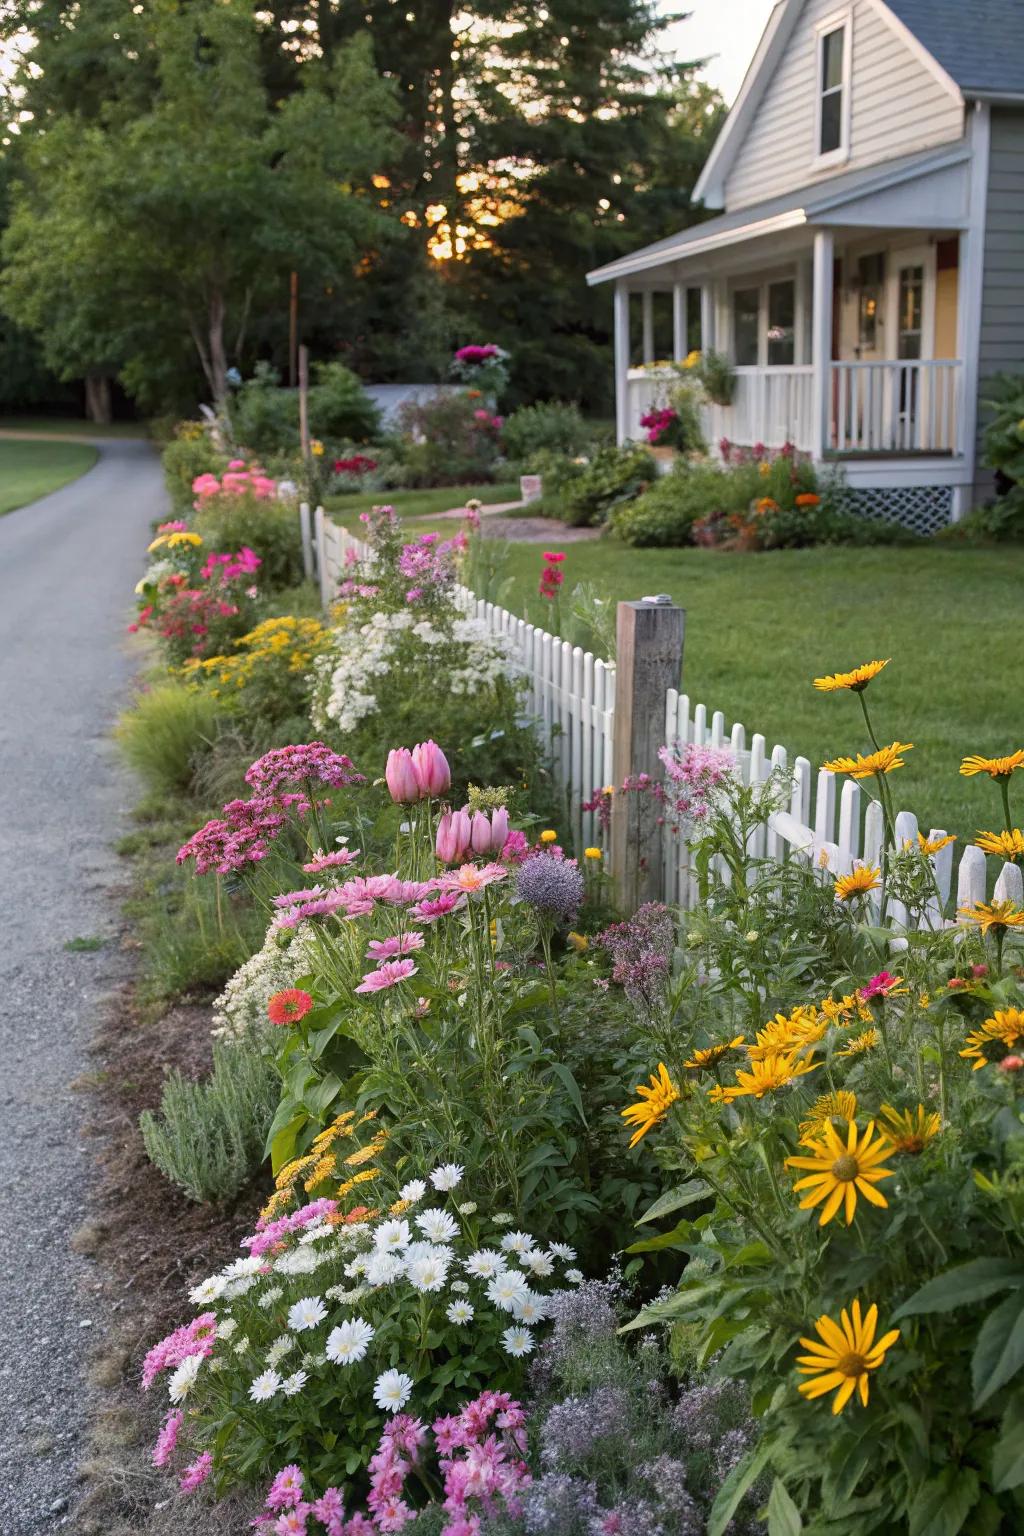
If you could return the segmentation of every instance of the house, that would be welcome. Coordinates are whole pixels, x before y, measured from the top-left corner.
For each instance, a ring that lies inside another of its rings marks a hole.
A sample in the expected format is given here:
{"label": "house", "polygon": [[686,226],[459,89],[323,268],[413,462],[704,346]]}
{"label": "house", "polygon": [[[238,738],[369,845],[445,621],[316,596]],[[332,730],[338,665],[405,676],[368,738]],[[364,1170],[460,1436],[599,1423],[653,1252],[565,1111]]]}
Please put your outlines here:
{"label": "house", "polygon": [[[668,373],[655,359],[686,356],[688,313],[695,332],[698,289],[701,345],[726,354],[736,370],[732,404],[705,409],[707,440],[778,448],[788,441],[818,462],[840,463],[856,503],[926,532],[962,515],[992,487],[979,456],[979,396],[993,373],[1024,369],[1024,0],[779,0],[694,194],[718,215],[589,273],[590,284],[613,282],[618,440],[641,438],[640,416],[667,397]],[[631,352],[631,306],[639,298],[642,356]]]}

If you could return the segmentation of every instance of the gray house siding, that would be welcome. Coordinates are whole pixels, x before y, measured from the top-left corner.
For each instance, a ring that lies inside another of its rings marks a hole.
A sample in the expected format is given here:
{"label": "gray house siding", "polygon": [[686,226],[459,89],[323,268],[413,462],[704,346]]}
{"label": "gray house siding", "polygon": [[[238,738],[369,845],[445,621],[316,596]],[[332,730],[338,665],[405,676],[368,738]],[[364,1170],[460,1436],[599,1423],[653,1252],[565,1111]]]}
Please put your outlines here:
{"label": "gray house siding", "polygon": [[869,0],[852,0],[852,67],[850,157],[841,167],[815,168],[815,136],[817,79],[816,26],[845,9],[841,0],[808,0],[775,74],[763,96],[725,184],[725,203],[729,211],[834,175],[962,138],[964,129],[963,108],[885,21]]}
{"label": "gray house siding", "polygon": [[[984,398],[987,380],[1001,372],[1024,372],[1024,110],[992,109],[990,153],[985,231],[983,292],[979,356],[979,393]],[[978,497],[988,496],[992,488],[992,475],[981,465],[981,436],[987,414],[983,406],[979,410],[979,448],[975,492]]]}

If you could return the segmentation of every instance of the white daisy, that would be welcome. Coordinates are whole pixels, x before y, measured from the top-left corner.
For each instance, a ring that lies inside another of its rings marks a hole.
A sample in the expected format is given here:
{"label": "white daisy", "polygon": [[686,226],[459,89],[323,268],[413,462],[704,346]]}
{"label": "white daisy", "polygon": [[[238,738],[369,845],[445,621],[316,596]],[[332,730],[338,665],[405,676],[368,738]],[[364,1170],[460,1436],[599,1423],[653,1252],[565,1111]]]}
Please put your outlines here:
{"label": "white daisy", "polygon": [[387,1412],[396,1413],[404,1407],[411,1395],[414,1383],[409,1376],[395,1369],[391,1369],[381,1374],[374,1385],[373,1394],[374,1400],[378,1407]]}
{"label": "white daisy", "polygon": [[369,1287],[359,1286],[350,1289],[340,1285],[330,1287],[324,1292],[327,1297],[340,1303],[350,1305],[354,1304],[363,1298],[368,1292]]}
{"label": "white daisy", "polygon": [[423,1180],[416,1179],[408,1182],[399,1191],[400,1199],[414,1203],[422,1199],[426,1193],[427,1185]]}
{"label": "white daisy", "polygon": [[421,1292],[432,1292],[440,1290],[444,1285],[447,1274],[447,1264],[433,1256],[426,1256],[413,1261],[407,1268],[408,1279],[415,1289]]}
{"label": "white daisy", "polygon": [[428,1241],[437,1244],[445,1243],[456,1237],[459,1231],[458,1225],[447,1212],[439,1208],[429,1208],[415,1218],[416,1225]]}
{"label": "white daisy", "polygon": [[468,1273],[476,1277],[484,1279],[490,1279],[502,1272],[506,1267],[504,1257],[494,1250],[486,1249],[481,1249],[472,1254],[465,1262],[465,1268]]}
{"label": "white daisy", "polygon": [[568,1269],[565,1273],[565,1279],[574,1284],[582,1284],[584,1279],[583,1273],[577,1269]]}
{"label": "white daisy", "polygon": [[267,1401],[273,1398],[281,1386],[281,1379],[277,1372],[272,1369],[268,1369],[253,1380],[249,1389],[249,1398],[258,1403]]}
{"label": "white daisy", "polygon": [[529,1294],[529,1288],[524,1277],[518,1272],[506,1271],[496,1275],[487,1285],[487,1295],[489,1300],[502,1310],[510,1312]]}
{"label": "white daisy", "polygon": [[273,1266],[275,1271],[290,1275],[308,1274],[313,1272],[325,1256],[312,1248],[296,1248],[286,1252],[275,1261]]}
{"label": "white daisy", "polygon": [[236,1259],[222,1271],[222,1276],[226,1279],[231,1279],[258,1274],[266,1262],[262,1257],[250,1255]]}
{"label": "white daisy", "polygon": [[460,1293],[465,1294],[469,1292],[470,1288],[467,1282],[460,1280],[453,1280],[450,1284],[450,1290],[455,1293]]}
{"label": "white daisy", "polygon": [[529,1329],[524,1327],[509,1327],[502,1335],[502,1342],[506,1352],[517,1358],[530,1353],[534,1347],[534,1339]]}
{"label": "white daisy", "polygon": [[299,1243],[303,1245],[309,1245],[325,1237],[331,1236],[335,1229],[325,1223],[321,1222],[306,1227],[299,1236]]}
{"label": "white daisy", "polygon": [[270,1346],[266,1356],[266,1362],[269,1368],[275,1368],[293,1347],[295,1342],[294,1338],[287,1334],[283,1334]]}
{"label": "white daisy", "polygon": [[492,1216],[492,1223],[497,1226],[501,1226],[510,1225],[516,1218],[510,1213],[501,1212]]}
{"label": "white daisy", "polygon": [[174,1371],[168,1383],[168,1391],[171,1402],[177,1404],[184,1400],[195,1383],[204,1359],[203,1353],[196,1353],[185,1357]]}
{"label": "white daisy", "polygon": [[246,1334],[233,1345],[233,1352],[238,1356],[242,1355],[250,1348],[250,1339]]}
{"label": "white daisy", "polygon": [[403,1219],[396,1219],[381,1223],[374,1232],[373,1237],[374,1247],[381,1252],[393,1252],[407,1248],[411,1240],[411,1232],[407,1221]]}
{"label": "white daisy", "polygon": [[535,1248],[535,1239],[529,1234],[518,1230],[505,1234],[500,1241],[501,1249],[506,1252],[521,1255],[525,1255]]}
{"label": "white daisy", "polygon": [[290,1307],[287,1320],[288,1326],[296,1332],[303,1332],[318,1326],[327,1317],[327,1310],[322,1300],[318,1297],[307,1297],[297,1301]]}
{"label": "white daisy", "polygon": [[547,1316],[548,1310],[546,1299],[529,1290],[527,1295],[515,1304],[513,1308],[513,1315],[521,1322],[529,1324],[535,1324],[541,1321]]}
{"label": "white daisy", "polygon": [[521,1263],[535,1276],[544,1278],[553,1275],[555,1267],[550,1255],[542,1250],[536,1249],[521,1255]]}
{"label": "white daisy", "polygon": [[349,1278],[357,1278],[365,1274],[368,1262],[368,1255],[360,1255],[344,1266],[344,1274]]}
{"label": "white daisy", "polygon": [[348,1320],[332,1330],[327,1340],[325,1350],[327,1358],[337,1364],[348,1365],[356,1363],[364,1358],[374,1334],[374,1328],[360,1317]]}
{"label": "white daisy", "polygon": [[258,1304],[263,1308],[268,1309],[283,1296],[284,1292],[280,1286],[273,1285],[266,1290],[258,1299]]}
{"label": "white daisy", "polygon": [[430,1175],[430,1181],[436,1190],[443,1192],[449,1191],[458,1186],[462,1179],[465,1171],[462,1166],[454,1164],[440,1165]]}
{"label": "white daisy", "polygon": [[475,1314],[474,1309],[470,1303],[464,1300],[456,1300],[447,1307],[446,1314],[450,1322],[458,1326],[464,1325],[471,1321]]}
{"label": "white daisy", "polygon": [[372,1255],[366,1269],[366,1279],[370,1286],[381,1286],[390,1283],[397,1278],[403,1271],[404,1266],[402,1258],[392,1253],[380,1252]]}
{"label": "white daisy", "polygon": [[217,1322],[216,1329],[216,1337],[219,1339],[228,1340],[234,1333],[237,1329],[238,1325],[237,1319],[231,1316],[227,1316]]}
{"label": "white daisy", "polygon": [[566,1262],[570,1262],[576,1259],[576,1250],[569,1245],[559,1242],[551,1242],[549,1245],[549,1251],[553,1256]]}
{"label": "white daisy", "polygon": [[301,1369],[282,1381],[282,1390],[285,1396],[290,1397],[297,1395],[305,1386],[309,1379],[306,1371]]}
{"label": "white daisy", "polygon": [[235,1279],[226,1281],[221,1296],[222,1300],[231,1301],[245,1295],[257,1284],[256,1276],[241,1276]]}
{"label": "white daisy", "polygon": [[218,1275],[209,1277],[189,1291],[189,1300],[196,1305],[203,1306],[216,1300],[221,1296],[227,1283],[223,1276]]}

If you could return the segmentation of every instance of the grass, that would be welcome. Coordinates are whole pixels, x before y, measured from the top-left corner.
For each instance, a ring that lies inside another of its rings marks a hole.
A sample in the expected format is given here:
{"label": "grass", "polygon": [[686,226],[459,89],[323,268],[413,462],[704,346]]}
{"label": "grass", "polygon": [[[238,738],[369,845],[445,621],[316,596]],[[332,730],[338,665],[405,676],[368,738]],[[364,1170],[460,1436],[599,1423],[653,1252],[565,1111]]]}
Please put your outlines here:
{"label": "grass", "polygon": [[85,438],[144,438],[149,436],[149,425],[144,422],[115,422],[108,424],[97,424],[77,417],[56,417],[6,416],[0,415],[0,432],[16,432],[22,436],[49,434],[64,434]]}
{"label": "grass", "polygon": [[97,450],[89,444],[40,440],[0,440],[0,515],[13,511],[57,490],[80,476],[93,466],[97,458]]}
{"label": "grass", "polygon": [[[1021,619],[1024,549],[1015,546],[970,548],[933,544],[904,548],[812,549],[745,555],[693,549],[644,551],[604,540],[566,545],[565,593],[581,581],[612,602],[664,591],[687,611],[683,686],[693,702],[724,711],[728,726],[737,721],[765,735],[769,749],[778,741],[816,766],[832,756],[869,749],[860,709],[852,695],[820,695],[811,685],[814,676],[889,656],[893,662],[867,695],[879,740],[915,744],[892,781],[897,807],[915,810],[924,829],[943,828],[969,840],[979,828],[1001,826],[998,795],[987,780],[961,778],[958,765],[966,753],[1000,754],[1024,746],[1016,685],[1024,670],[1024,626]],[[537,592],[541,547],[560,547],[554,536],[548,545],[513,543],[508,550],[503,604],[549,627],[555,616]],[[568,616],[561,628],[577,641]]]}
{"label": "grass", "polygon": [[476,498],[486,505],[519,500],[519,483],[509,483],[461,486],[436,489],[351,494],[331,497],[326,502],[327,508],[341,515],[339,520],[348,524],[376,504],[392,504],[403,519],[428,518],[464,505],[467,500]]}

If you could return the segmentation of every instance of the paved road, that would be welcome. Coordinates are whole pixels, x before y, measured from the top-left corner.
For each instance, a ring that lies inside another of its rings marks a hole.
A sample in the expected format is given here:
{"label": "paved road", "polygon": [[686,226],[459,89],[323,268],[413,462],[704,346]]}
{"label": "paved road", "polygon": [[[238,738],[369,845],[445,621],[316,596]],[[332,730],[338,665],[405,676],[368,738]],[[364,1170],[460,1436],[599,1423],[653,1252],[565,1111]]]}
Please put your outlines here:
{"label": "paved road", "polygon": [[108,736],[134,666],[125,633],[151,519],[165,508],[158,460],[150,446],[136,441],[105,441],[97,465],[79,480],[33,505],[0,518],[0,1254],[0,1536],[27,1536],[71,1527],[64,1514],[73,1498],[76,1446],[83,1415],[83,1365],[104,1324],[90,1313],[90,1267],[67,1247],[87,1195],[90,1161],[80,1133],[84,1105],[68,1086],[85,1069],[97,1002],[124,973],[125,961],[115,948],[73,954],[62,947],[73,937],[111,935],[117,920],[116,883],[123,878],[111,845],[124,828],[133,793]]}

